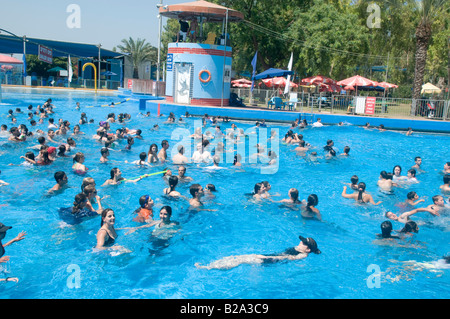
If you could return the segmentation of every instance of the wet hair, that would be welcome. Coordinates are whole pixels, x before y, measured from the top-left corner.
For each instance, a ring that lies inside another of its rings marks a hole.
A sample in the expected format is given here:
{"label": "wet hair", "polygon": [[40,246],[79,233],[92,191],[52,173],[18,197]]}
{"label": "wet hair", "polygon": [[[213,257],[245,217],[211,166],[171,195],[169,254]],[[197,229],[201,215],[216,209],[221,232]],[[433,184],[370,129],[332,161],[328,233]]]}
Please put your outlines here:
{"label": "wet hair", "polygon": [[54,178],[57,183],[65,177],[63,176],[66,176],[65,172],[61,171],[57,171],[56,173],[55,171]]}
{"label": "wet hair", "polygon": [[358,176],[357,175],[353,175],[350,179],[352,184],[357,184],[359,180]]}
{"label": "wet hair", "polygon": [[308,211],[311,211],[311,207],[318,205],[318,196],[315,194],[310,194],[307,199],[307,203],[306,208]]}
{"label": "wet hair", "polygon": [[167,213],[169,217],[169,219],[172,215],[172,208],[169,206],[164,206],[160,209],[160,213],[162,210],[166,210]]}
{"label": "wet hair", "polygon": [[148,153],[150,154],[153,147],[156,147],[156,153],[158,150],[158,146],[154,143],[150,145]]}
{"label": "wet hair", "polygon": [[84,187],[83,192],[87,197],[90,197],[88,196],[96,191],[96,190],[95,186],[93,184],[89,184]]}
{"label": "wet hair", "polygon": [[144,152],[141,152],[139,155],[139,157],[141,161],[145,161],[145,160],[147,156],[148,155]]}
{"label": "wet hair", "polygon": [[215,192],[216,190],[215,185],[211,184],[207,184],[206,186],[206,190],[207,189],[212,192]]}
{"label": "wet hair", "polygon": [[436,202],[439,198],[443,198],[444,197],[440,195],[436,195],[432,197],[432,198],[433,203],[437,203]]}
{"label": "wet hair", "polygon": [[344,153],[348,154],[350,150],[350,147],[349,146],[345,146],[344,149]]}
{"label": "wet hair", "polygon": [[167,140],[163,140],[161,143],[162,148],[163,147],[168,144],[168,141]]}
{"label": "wet hair", "polygon": [[33,152],[32,151],[28,151],[27,153],[26,151],[25,157],[32,160],[35,160],[35,156]]}
{"label": "wet hair", "polygon": [[106,155],[109,151],[107,147],[105,147],[101,148],[101,152],[100,150],[101,155]]}
{"label": "wet hair", "polygon": [[449,184],[450,182],[450,174],[445,174],[443,177],[443,183],[445,184]]}
{"label": "wet hair", "polygon": [[414,159],[414,161],[417,161],[417,159],[421,159],[421,157],[420,156],[416,156]]}
{"label": "wet hair", "polygon": [[150,197],[149,195],[144,195],[139,198],[139,203],[142,209],[143,208],[144,208],[146,204],[147,204]]}
{"label": "wet hair", "polygon": [[178,177],[176,176],[170,176],[168,180],[168,183],[170,188],[170,192],[174,190],[176,185],[178,184]]}
{"label": "wet hair", "polygon": [[103,218],[107,217],[106,216],[109,212],[113,212],[114,211],[110,208],[106,208],[105,210],[104,208],[101,214],[101,226],[103,226]]}
{"label": "wet hair", "polygon": [[77,152],[73,158],[73,162],[79,162],[80,159],[84,157],[84,154],[81,152]]}
{"label": "wet hair", "polygon": [[39,139],[37,139],[40,144],[41,144],[45,143],[45,139],[46,141],[45,137],[41,136],[39,137],[37,138]]}
{"label": "wet hair", "polygon": [[395,165],[393,169],[393,173],[395,174],[395,168],[399,167],[398,168],[400,169],[400,174],[402,170],[402,169],[400,165]]}
{"label": "wet hair", "polygon": [[114,179],[114,177],[119,169],[116,167],[114,168],[112,168],[110,172],[111,179]]}
{"label": "wet hair", "polygon": [[62,156],[65,155],[66,149],[65,145],[60,145],[58,148],[58,156]]}
{"label": "wet hair", "polygon": [[417,225],[414,221],[408,221],[405,225],[400,231],[402,233],[409,233],[413,232],[414,233],[418,233],[419,231],[419,229]]}
{"label": "wet hair", "polygon": [[364,182],[360,182],[358,185],[358,201],[362,202],[363,201],[363,197],[362,195],[364,192],[366,188],[366,184]]}
{"label": "wet hair", "polygon": [[76,195],[74,199],[72,211],[72,214],[74,214],[78,212],[82,209],[82,204],[86,202],[87,201],[87,197],[84,193],[80,193]]}
{"label": "wet hair", "polygon": [[257,194],[263,185],[263,183],[256,183],[254,186],[254,194]]}
{"label": "wet hair", "polygon": [[387,174],[387,172],[383,170],[383,171],[380,172],[380,176],[384,179],[388,179]]}
{"label": "wet hair", "polygon": [[392,228],[392,223],[389,221],[385,221],[381,223],[381,237],[384,238],[390,238],[393,226]]}
{"label": "wet hair", "polygon": [[196,193],[200,190],[201,186],[200,184],[192,184],[189,189],[189,191],[193,198],[194,198]]}
{"label": "wet hair", "polygon": [[409,172],[414,178],[416,175],[416,170],[412,168],[408,170],[408,174]]}
{"label": "wet hair", "polygon": [[407,193],[407,199],[411,199],[409,200],[415,199],[413,198],[417,195],[415,191],[411,191]]}
{"label": "wet hair", "polygon": [[299,191],[297,189],[293,188],[290,192],[290,195],[294,202],[300,202],[298,198],[299,198]]}
{"label": "wet hair", "polygon": [[241,155],[239,154],[235,154],[234,159],[233,165],[236,165],[236,163],[241,161]]}
{"label": "wet hair", "polygon": [[88,177],[84,178],[82,182],[81,187],[82,192],[83,192],[85,187],[88,185],[94,184],[95,182],[93,178],[91,177]]}

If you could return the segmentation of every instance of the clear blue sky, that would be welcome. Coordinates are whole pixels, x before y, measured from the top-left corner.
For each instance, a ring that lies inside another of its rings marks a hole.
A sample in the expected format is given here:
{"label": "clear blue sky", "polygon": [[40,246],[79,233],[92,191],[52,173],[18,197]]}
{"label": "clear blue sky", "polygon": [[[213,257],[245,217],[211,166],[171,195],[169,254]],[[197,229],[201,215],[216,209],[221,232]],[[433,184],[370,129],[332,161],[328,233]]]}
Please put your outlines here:
{"label": "clear blue sky", "polygon": [[[103,48],[110,50],[119,44],[122,39],[131,37],[145,39],[152,45],[156,47],[158,43],[158,10],[156,6],[161,0],[0,0],[1,9],[0,28],[7,30],[19,36],[23,36],[80,43],[97,44],[101,43]],[[66,22],[71,13],[65,12],[70,4],[77,4],[80,9],[80,28],[69,28]],[[168,5],[188,2],[192,0],[163,0],[163,4]],[[163,27],[166,23],[167,19],[163,17]]]}

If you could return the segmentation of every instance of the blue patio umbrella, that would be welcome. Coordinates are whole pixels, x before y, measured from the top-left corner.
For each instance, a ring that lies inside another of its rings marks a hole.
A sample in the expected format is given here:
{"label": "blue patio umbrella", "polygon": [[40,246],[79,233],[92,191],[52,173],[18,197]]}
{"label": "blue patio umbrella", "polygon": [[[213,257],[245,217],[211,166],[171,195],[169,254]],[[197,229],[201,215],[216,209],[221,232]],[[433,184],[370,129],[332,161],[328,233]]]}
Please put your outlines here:
{"label": "blue patio umbrella", "polygon": [[104,71],[106,72],[102,72],[101,75],[110,76],[112,76],[117,75],[117,74],[111,71]]}
{"label": "blue patio umbrella", "polygon": [[285,70],[273,68],[271,68],[269,69],[256,75],[255,75],[254,79],[256,80],[269,78],[278,77],[285,77],[285,76],[294,74],[294,71]]}

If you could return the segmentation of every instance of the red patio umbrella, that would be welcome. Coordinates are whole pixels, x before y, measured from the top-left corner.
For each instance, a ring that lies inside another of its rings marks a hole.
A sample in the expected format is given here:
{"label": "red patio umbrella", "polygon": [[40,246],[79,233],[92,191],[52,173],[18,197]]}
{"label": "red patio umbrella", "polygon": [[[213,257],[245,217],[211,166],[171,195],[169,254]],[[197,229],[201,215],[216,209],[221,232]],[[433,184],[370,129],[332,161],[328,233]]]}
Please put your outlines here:
{"label": "red patio umbrella", "polygon": [[251,87],[252,81],[248,80],[244,78],[239,79],[233,80],[232,79],[231,83],[233,87]]}
{"label": "red patio umbrella", "polygon": [[304,85],[311,85],[330,84],[336,84],[336,81],[332,79],[321,75],[316,75],[318,76],[309,77],[301,80],[301,84]]}
{"label": "red patio umbrella", "polygon": [[[287,84],[288,82],[286,78],[282,77],[276,77],[272,78],[262,79],[262,81],[266,86],[270,88],[273,87],[280,87],[284,88]],[[290,88],[291,87],[297,87],[299,86],[295,83],[291,81],[289,83]]]}
{"label": "red patio umbrella", "polygon": [[357,91],[357,87],[360,86],[364,87],[367,86],[377,86],[378,84],[377,82],[358,75],[351,77],[337,82],[338,85],[345,86],[351,86],[356,88],[356,93]]}
{"label": "red patio umbrella", "polygon": [[347,86],[354,86],[352,87],[359,86],[377,86],[378,83],[376,82],[358,75],[351,77],[337,82],[338,85]]}
{"label": "red patio umbrella", "polygon": [[378,82],[378,86],[382,87],[386,89],[387,88],[398,88],[398,85],[393,84],[386,82]]}

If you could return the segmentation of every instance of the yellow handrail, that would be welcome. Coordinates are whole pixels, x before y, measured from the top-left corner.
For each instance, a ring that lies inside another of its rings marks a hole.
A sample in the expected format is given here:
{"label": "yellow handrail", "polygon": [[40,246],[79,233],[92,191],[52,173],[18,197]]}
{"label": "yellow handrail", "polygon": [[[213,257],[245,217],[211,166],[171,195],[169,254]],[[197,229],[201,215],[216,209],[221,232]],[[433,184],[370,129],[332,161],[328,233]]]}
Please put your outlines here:
{"label": "yellow handrail", "polygon": [[85,67],[90,65],[91,66],[93,67],[94,71],[95,88],[95,93],[97,93],[97,75],[96,66],[92,63],[85,63],[82,68],[82,71],[84,71]]}

